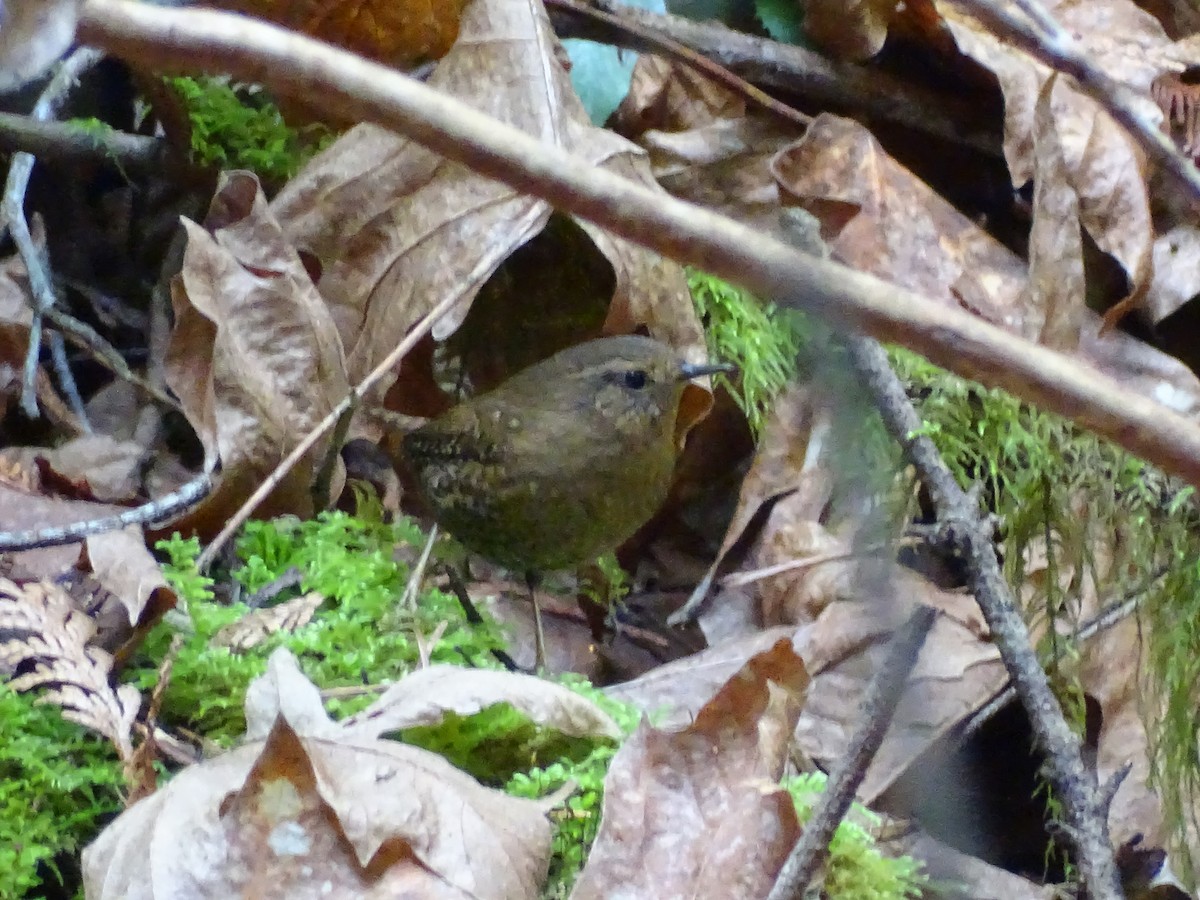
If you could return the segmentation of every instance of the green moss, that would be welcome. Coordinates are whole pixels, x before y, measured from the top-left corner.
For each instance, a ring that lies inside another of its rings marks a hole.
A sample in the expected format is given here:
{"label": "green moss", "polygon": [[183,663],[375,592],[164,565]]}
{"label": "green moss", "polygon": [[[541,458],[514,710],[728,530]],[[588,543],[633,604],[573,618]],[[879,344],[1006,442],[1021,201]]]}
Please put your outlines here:
{"label": "green moss", "polygon": [[[267,657],[278,646],[287,646],[298,658],[307,676],[322,688],[396,681],[418,664],[417,632],[429,636],[443,621],[447,625],[431,653],[432,662],[495,666],[490,650],[504,648],[504,640],[495,622],[486,616],[483,625],[470,625],[456,597],[438,590],[425,590],[411,610],[397,607],[409,576],[409,567],[393,558],[396,544],[423,544],[423,534],[408,519],[390,525],[378,519],[331,511],[305,523],[290,519],[248,523],[237,548],[243,564],[231,574],[247,591],[256,591],[294,567],[304,575],[297,591],[316,591],[328,598],[309,623],[293,632],[278,632],[243,654],[211,644],[214,634],[249,613],[244,603],[221,604],[205,597],[208,587],[194,568],[194,546],[178,540],[159,545],[171,558],[166,568],[169,580],[188,600],[191,627],[174,667],[164,704],[162,720],[228,746],[244,731],[243,699],[250,682],[265,671]],[[145,690],[157,679],[156,668],[175,630],[165,623],[151,635],[143,649],[132,679]],[[371,696],[329,701],[330,714],[342,716],[369,704]],[[277,603],[297,594],[280,594]]]}
{"label": "green moss", "polygon": [[[1192,489],[1107,441],[1009,395],[954,376],[908,351],[893,349],[889,354],[931,437],[962,486],[982,485],[984,508],[997,516],[1002,561],[1008,583],[1022,589],[1026,621],[1046,626],[1039,651],[1070,718],[1082,732],[1085,710],[1079,649],[1061,635],[1080,624],[1086,591],[1097,590],[1105,606],[1137,596],[1150,648],[1146,720],[1153,744],[1152,777],[1178,838],[1175,849],[1186,858],[1182,829],[1200,797],[1200,760],[1195,751],[1195,708],[1200,689],[1200,610],[1200,512]],[[838,452],[837,480],[861,495],[890,497],[874,528],[884,540],[905,517],[901,503],[912,491],[885,482],[904,467],[852,373],[839,339],[817,321],[793,312],[760,305],[753,297],[699,272],[689,274],[695,303],[706,323],[712,353],[742,366],[741,387],[733,392],[757,430],[770,403],[794,372],[840,399],[829,442]],[[1030,580],[1029,561],[1036,558],[1045,571]]]}
{"label": "green moss", "polygon": [[38,704],[32,694],[15,694],[5,683],[0,685],[0,793],[0,897],[45,896],[74,892],[79,873],[66,870],[73,865],[80,850],[122,806],[122,771],[108,742],[63,719],[56,707]]}
{"label": "green moss", "polygon": [[[515,796],[536,798],[548,795],[571,783],[575,788],[550,814],[555,827],[548,879],[540,895],[547,900],[561,900],[568,896],[586,860],[599,829],[606,774],[618,747],[610,741],[599,741],[574,743],[572,755],[513,774],[505,787],[506,791]],[[567,686],[596,703],[614,719],[626,737],[637,727],[642,715],[635,707],[615,701],[578,676],[564,676],[561,680]]]}
{"label": "green moss", "polygon": [[[927,431],[961,484],[981,483],[986,507],[998,516],[1004,568],[1008,583],[1024,587],[1026,621],[1079,627],[1088,591],[1096,590],[1104,607],[1140,597],[1138,617],[1149,644],[1148,677],[1141,680],[1152,692],[1143,699],[1144,716],[1152,743],[1152,784],[1162,797],[1168,823],[1176,833],[1175,850],[1193,870],[1183,837],[1189,811],[1200,796],[1200,762],[1195,751],[1195,708],[1200,685],[1200,579],[1200,517],[1193,489],[1101,438],[1006,394],[950,375],[910,353],[895,350],[892,358],[915,399]],[[1058,628],[1046,628],[1040,652],[1069,716],[1081,732],[1085,718],[1084,687],[1078,676],[1079,650]],[[1046,572],[1034,581],[1027,577],[1029,560],[1040,553]]]}
{"label": "green moss", "polygon": [[[890,857],[881,852],[870,830],[879,825],[880,818],[857,802],[837,828],[830,844],[830,853],[822,895],[832,900],[900,900],[920,896],[925,879],[920,872],[920,864],[909,857]],[[811,773],[784,780],[783,785],[792,795],[801,823],[807,822],[826,783],[826,777],[818,773]]]}
{"label": "green moss", "polygon": [[769,304],[764,305],[749,293],[715,277],[689,268],[688,278],[693,300],[704,326],[711,358],[737,365],[739,371],[732,380],[726,375],[715,376],[715,383],[726,386],[746,416],[754,433],[759,434],[772,401],[796,375],[796,362],[801,340],[796,321]]}
{"label": "green moss", "polygon": [[217,169],[248,169],[257,173],[265,183],[282,184],[295,175],[305,162],[332,142],[335,136],[322,126],[314,124],[298,130],[288,126],[278,108],[259,88],[236,86],[221,78],[180,76],[164,79],[185,104],[191,127],[191,152],[196,163]]}

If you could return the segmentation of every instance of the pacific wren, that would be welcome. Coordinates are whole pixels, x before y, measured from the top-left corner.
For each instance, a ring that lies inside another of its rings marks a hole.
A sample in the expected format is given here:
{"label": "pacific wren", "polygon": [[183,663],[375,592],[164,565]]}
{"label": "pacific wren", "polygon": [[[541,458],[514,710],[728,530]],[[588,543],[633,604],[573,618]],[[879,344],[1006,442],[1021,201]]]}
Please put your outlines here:
{"label": "pacific wren", "polygon": [[617,547],[653,515],[668,494],[676,458],[676,419],[685,383],[692,378],[728,370],[730,366],[686,364],[674,350],[660,341],[636,335],[600,338],[566,349],[514,375],[493,390],[465,401],[404,437],[404,450],[436,520],[471,550],[511,570],[525,574],[573,568]]}

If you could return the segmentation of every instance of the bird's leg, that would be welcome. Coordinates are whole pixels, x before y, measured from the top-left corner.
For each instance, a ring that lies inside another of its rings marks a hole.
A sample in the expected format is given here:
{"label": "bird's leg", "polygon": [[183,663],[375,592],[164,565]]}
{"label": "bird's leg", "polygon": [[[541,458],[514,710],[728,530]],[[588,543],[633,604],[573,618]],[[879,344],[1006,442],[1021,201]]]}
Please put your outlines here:
{"label": "bird's leg", "polygon": [[546,671],[546,656],[545,637],[540,607],[536,594],[536,587],[539,580],[534,572],[526,572],[525,579],[532,605],[535,635],[535,671],[540,674]]}

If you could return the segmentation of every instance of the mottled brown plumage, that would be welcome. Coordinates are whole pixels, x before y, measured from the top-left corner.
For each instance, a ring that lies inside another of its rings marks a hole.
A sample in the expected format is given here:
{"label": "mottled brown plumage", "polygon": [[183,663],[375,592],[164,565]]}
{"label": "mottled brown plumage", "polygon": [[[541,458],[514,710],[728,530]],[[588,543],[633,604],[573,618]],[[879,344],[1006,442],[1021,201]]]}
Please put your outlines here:
{"label": "mottled brown plumage", "polygon": [[685,364],[674,350],[661,342],[638,335],[596,339],[563,351],[515,375],[493,390],[464,402],[405,437],[404,449],[436,520],[468,548],[512,570],[524,573],[560,570],[591,561],[629,538],[661,505],[670,486],[677,451],[675,435],[679,404],[686,380],[728,368]]}

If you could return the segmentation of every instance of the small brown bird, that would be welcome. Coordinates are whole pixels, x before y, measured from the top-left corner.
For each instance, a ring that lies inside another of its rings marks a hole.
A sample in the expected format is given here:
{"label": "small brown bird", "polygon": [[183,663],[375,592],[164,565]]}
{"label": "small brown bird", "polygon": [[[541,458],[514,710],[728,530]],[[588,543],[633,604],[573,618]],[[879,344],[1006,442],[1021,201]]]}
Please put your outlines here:
{"label": "small brown bird", "polygon": [[670,489],[677,451],[676,420],[686,381],[700,376],[730,370],[731,366],[686,364],[670,346],[642,335],[599,338],[567,349],[516,374],[491,391],[465,401],[404,437],[404,450],[437,522],[471,550],[507,568],[527,575],[579,566],[617,547],[654,514]]}

